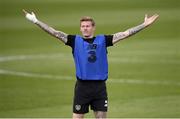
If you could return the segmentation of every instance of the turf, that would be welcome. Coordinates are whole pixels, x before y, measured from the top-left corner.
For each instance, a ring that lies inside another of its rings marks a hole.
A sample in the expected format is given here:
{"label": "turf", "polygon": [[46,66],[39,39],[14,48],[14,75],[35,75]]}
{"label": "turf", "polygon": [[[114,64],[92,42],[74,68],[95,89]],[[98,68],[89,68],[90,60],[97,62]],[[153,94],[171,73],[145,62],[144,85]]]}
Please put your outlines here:
{"label": "turf", "polygon": [[[69,34],[80,34],[79,29],[79,20],[81,16],[91,16],[97,21],[96,34],[112,34],[137,25],[143,22],[144,15],[147,13],[151,15],[157,13],[161,16],[156,23],[134,36],[120,42],[112,47],[108,47],[109,67],[109,79],[107,82],[109,101],[109,106],[108,117],[153,117],[159,117],[163,118],[180,117],[180,40],[179,29],[180,11],[180,1],[176,0],[151,0],[147,1],[141,0],[76,0],[37,0],[26,1],[22,0],[0,0],[0,17],[0,118],[9,117],[71,117],[72,113],[72,107],[73,91],[75,80],[75,69],[71,52],[71,48],[65,45],[41,30],[36,26],[26,20],[23,15],[22,9],[32,10],[36,13],[38,18],[56,29],[61,30]],[[92,110],[85,117],[94,117]]]}

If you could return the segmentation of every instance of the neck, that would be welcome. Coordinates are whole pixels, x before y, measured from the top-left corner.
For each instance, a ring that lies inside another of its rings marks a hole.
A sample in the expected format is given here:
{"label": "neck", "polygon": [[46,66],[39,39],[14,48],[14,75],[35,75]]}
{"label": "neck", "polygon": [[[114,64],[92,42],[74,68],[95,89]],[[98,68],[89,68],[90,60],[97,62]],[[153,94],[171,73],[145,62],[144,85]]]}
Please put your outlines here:
{"label": "neck", "polygon": [[93,35],[89,36],[83,36],[83,38],[87,39],[92,38],[95,36]]}

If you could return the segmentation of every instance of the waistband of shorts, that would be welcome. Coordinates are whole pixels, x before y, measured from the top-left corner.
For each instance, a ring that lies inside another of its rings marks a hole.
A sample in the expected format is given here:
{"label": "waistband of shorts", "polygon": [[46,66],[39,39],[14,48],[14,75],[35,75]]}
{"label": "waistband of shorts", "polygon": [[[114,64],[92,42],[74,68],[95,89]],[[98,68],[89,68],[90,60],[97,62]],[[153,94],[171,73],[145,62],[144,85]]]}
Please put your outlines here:
{"label": "waistband of shorts", "polygon": [[76,77],[78,82],[106,82],[107,79],[103,80],[88,80],[90,79],[85,80],[81,79],[77,77]]}

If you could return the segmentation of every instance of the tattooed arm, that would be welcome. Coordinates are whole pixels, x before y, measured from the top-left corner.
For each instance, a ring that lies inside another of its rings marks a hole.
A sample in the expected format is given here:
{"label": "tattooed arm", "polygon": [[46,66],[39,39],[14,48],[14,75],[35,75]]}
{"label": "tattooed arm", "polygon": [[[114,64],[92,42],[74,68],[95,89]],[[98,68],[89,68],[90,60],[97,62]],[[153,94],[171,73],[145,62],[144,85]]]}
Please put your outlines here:
{"label": "tattooed arm", "polygon": [[35,24],[37,25],[42,29],[51,35],[57,38],[63,42],[66,43],[67,41],[67,34],[61,31],[58,31],[44,23],[38,20]]}
{"label": "tattooed arm", "polygon": [[160,16],[156,14],[152,16],[148,18],[148,17],[149,16],[145,15],[144,23],[143,23],[139,25],[129,29],[123,32],[120,32],[113,34],[113,44],[114,44],[121,40],[133,35],[142,30],[153,23],[153,22]]}
{"label": "tattooed arm", "polygon": [[59,39],[60,40],[65,43],[67,42],[67,34],[61,31],[58,31],[44,23],[38,20],[33,12],[31,14],[24,10],[23,11],[25,14],[25,16],[27,19],[35,24],[48,33],[53,36]]}

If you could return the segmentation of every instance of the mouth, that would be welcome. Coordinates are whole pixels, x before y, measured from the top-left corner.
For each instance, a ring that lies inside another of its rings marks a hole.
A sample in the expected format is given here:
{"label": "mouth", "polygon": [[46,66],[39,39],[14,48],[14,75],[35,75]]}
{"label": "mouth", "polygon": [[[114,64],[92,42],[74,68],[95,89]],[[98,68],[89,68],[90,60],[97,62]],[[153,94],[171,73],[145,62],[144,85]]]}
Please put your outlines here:
{"label": "mouth", "polygon": [[89,35],[84,35],[85,38],[89,38],[91,36]]}
{"label": "mouth", "polygon": [[89,34],[89,32],[87,31],[82,32],[85,34]]}

